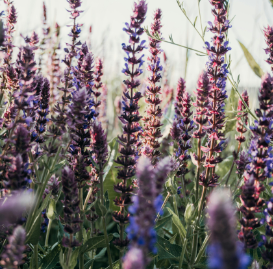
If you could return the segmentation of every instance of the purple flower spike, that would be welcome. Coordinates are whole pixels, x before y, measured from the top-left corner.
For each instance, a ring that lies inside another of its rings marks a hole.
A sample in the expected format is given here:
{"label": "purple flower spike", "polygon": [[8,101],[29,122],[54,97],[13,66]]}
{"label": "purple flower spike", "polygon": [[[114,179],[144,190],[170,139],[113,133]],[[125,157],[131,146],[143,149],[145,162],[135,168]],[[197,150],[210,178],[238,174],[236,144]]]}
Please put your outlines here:
{"label": "purple flower spike", "polygon": [[262,78],[262,83],[259,92],[259,107],[255,112],[259,120],[254,122],[255,125],[251,128],[253,135],[250,145],[249,152],[250,159],[249,160],[249,164],[245,166],[244,179],[245,184],[242,187],[242,192],[240,197],[243,205],[240,209],[243,216],[240,222],[242,226],[239,235],[239,239],[245,244],[245,248],[256,248],[258,244],[253,234],[253,230],[261,225],[260,220],[253,214],[256,212],[260,212],[266,202],[260,196],[261,192],[263,192],[265,188],[262,182],[271,177],[273,169],[272,166],[272,156],[270,144],[272,137],[272,124],[271,120],[273,115],[272,107],[273,103],[273,99],[272,92],[273,88],[272,84],[273,80],[269,74],[265,74]]}
{"label": "purple flower spike", "polygon": [[209,255],[208,262],[208,267],[211,269],[227,269],[231,268],[238,269],[245,269],[249,266],[251,259],[243,252],[243,248],[241,243],[236,242],[236,223],[235,210],[232,204],[229,191],[220,190],[216,190],[211,194],[209,198],[208,211],[209,218],[207,220],[208,227],[210,231],[211,235],[211,240],[210,245],[208,248]]}
{"label": "purple flower spike", "polygon": [[268,26],[268,27],[263,30],[264,31],[265,41],[267,45],[267,48],[265,50],[266,54],[268,54],[269,55],[267,60],[266,61],[270,66],[271,64],[271,70],[273,71],[273,39],[273,27]]}
{"label": "purple flower spike", "polygon": [[13,233],[8,239],[8,244],[7,244],[1,257],[2,259],[0,263],[5,268],[17,268],[22,264],[25,262],[23,261],[24,255],[26,234],[24,228],[20,226],[19,226],[14,229]]}
{"label": "purple flower spike", "polygon": [[95,115],[93,116],[98,117],[99,115],[99,111],[98,113],[99,107],[101,105],[101,101],[97,99],[101,96],[101,92],[100,90],[102,86],[101,77],[102,79],[103,71],[103,63],[101,59],[99,57],[96,61],[95,65],[94,80],[93,94],[95,98],[94,103],[94,107],[96,111]]}
{"label": "purple flower spike", "polygon": [[66,166],[62,171],[62,183],[64,196],[64,200],[62,201],[64,205],[64,216],[63,221],[65,226],[64,228],[65,232],[69,234],[70,238],[64,236],[61,244],[65,247],[73,247],[81,245],[77,240],[72,237],[80,230],[79,224],[83,221],[79,217],[80,210],[79,205],[79,193],[76,180],[75,179],[75,174],[70,168]]}
{"label": "purple flower spike", "polygon": [[119,118],[123,126],[123,134],[117,138],[121,146],[120,149],[120,155],[115,162],[119,164],[118,179],[122,181],[113,187],[116,192],[120,193],[120,197],[115,199],[115,205],[120,207],[120,212],[113,212],[113,219],[120,224],[120,238],[115,240],[113,243],[120,247],[126,247],[129,242],[127,238],[123,238],[124,225],[128,220],[129,214],[125,212],[125,207],[131,204],[131,194],[133,190],[133,186],[127,186],[127,181],[135,175],[135,167],[136,161],[138,140],[137,136],[141,128],[138,122],[140,121],[138,101],[142,96],[139,91],[133,91],[141,84],[136,78],[143,72],[140,68],[143,63],[142,56],[137,56],[145,47],[143,41],[140,41],[140,35],[143,35],[144,30],[141,26],[145,19],[147,8],[146,1],[142,0],[137,3],[134,3],[133,14],[131,18],[130,24],[126,23],[126,28],[123,29],[129,36],[129,45],[122,44],[122,48],[127,54],[125,66],[123,73],[129,77],[124,83],[125,87],[122,98],[122,113]]}
{"label": "purple flower spike", "polygon": [[[225,55],[230,49],[227,45],[228,43],[225,39],[225,33],[231,27],[227,18],[227,7],[224,0],[210,0],[212,7],[212,13],[214,16],[214,22],[209,24],[208,30],[212,32],[214,35],[211,40],[213,44],[206,43],[206,47],[209,58],[207,65],[205,77],[201,78],[199,82],[201,87],[205,87],[207,92],[208,88],[206,76],[208,76],[211,88],[209,90],[208,98],[209,102],[208,107],[208,112],[206,115],[208,119],[207,133],[209,138],[205,147],[201,147],[205,157],[204,168],[205,166],[205,171],[204,175],[201,175],[199,179],[204,188],[216,186],[218,177],[215,173],[216,165],[223,161],[219,154],[225,149],[225,139],[223,130],[225,123],[225,113],[224,111],[225,101],[227,97],[225,89],[228,71],[225,62]],[[198,152],[198,166],[200,163],[201,153]],[[204,120],[201,118],[194,117],[199,121]],[[202,131],[199,130],[200,134],[196,133],[198,135],[202,135]],[[202,99],[201,103],[206,102],[206,100]],[[196,105],[201,104],[199,99]],[[201,92],[197,94],[202,94]],[[204,119],[206,122],[206,117]]]}
{"label": "purple flower spike", "polygon": [[[160,145],[158,139],[162,136],[160,128],[162,125],[160,121],[162,114],[161,107],[160,109],[161,99],[160,95],[161,93],[161,86],[158,85],[162,76],[161,75],[162,67],[159,56],[161,53],[160,45],[161,41],[156,40],[150,37],[149,38],[149,51],[151,55],[147,58],[149,63],[147,70],[150,71],[151,75],[148,79],[148,85],[146,89],[146,99],[145,101],[148,105],[146,111],[147,116],[143,118],[144,123],[143,142],[142,154],[150,158],[153,164],[156,164],[161,154],[159,150]],[[161,19],[162,13],[160,9],[157,9],[154,14],[154,18],[153,22],[151,26],[151,34],[153,35],[157,34],[161,37]]]}
{"label": "purple flower spike", "polygon": [[64,84],[58,89],[63,92],[62,100],[57,103],[54,108],[54,113],[55,111],[56,116],[52,116],[52,120],[55,124],[56,127],[49,130],[54,136],[58,136],[62,134],[62,133],[66,131],[66,107],[70,102],[71,97],[70,92],[72,91],[72,87],[75,82],[73,83],[73,78],[72,74],[73,74],[72,62],[73,58],[77,56],[77,50],[79,50],[79,46],[81,45],[81,41],[77,41],[81,32],[80,25],[77,24],[76,21],[82,11],[76,10],[81,6],[82,0],[67,0],[70,6],[70,10],[68,11],[72,17],[69,18],[73,20],[73,25],[69,34],[72,40],[72,44],[67,44],[68,48],[63,49],[66,53],[63,61],[67,68],[64,71],[64,78],[60,81]]}
{"label": "purple flower spike", "polygon": [[[192,118],[191,120],[193,112],[191,110],[191,96],[186,90],[186,83],[181,77],[178,82],[176,99],[175,108],[175,117],[172,128],[170,132],[172,139],[176,141],[178,145],[178,148],[175,155],[179,163],[179,167],[176,173],[176,177],[180,179],[180,184],[183,180],[185,186],[191,182],[190,180],[186,180],[185,177],[189,171],[187,167],[188,165],[187,163],[190,158],[188,151],[191,147],[191,142],[190,144],[192,130],[194,129]],[[187,194],[186,188],[184,193]]]}

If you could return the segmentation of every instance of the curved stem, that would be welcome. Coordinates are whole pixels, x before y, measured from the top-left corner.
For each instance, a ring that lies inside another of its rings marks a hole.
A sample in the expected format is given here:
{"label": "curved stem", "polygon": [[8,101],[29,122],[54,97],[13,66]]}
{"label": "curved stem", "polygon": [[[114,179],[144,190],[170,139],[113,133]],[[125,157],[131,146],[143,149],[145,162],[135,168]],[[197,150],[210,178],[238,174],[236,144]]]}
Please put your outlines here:
{"label": "curved stem", "polygon": [[45,243],[45,247],[48,247],[48,244],[50,232],[53,220],[51,219],[49,219],[49,223],[48,224],[46,236]]}
{"label": "curved stem", "polygon": [[[80,188],[79,193],[80,191],[80,218],[82,219],[84,218],[83,213],[83,188]],[[82,252],[80,252],[79,257],[79,269],[84,269],[84,253]],[[79,242],[82,242],[83,240],[83,223],[82,221],[80,225],[79,238]]]}

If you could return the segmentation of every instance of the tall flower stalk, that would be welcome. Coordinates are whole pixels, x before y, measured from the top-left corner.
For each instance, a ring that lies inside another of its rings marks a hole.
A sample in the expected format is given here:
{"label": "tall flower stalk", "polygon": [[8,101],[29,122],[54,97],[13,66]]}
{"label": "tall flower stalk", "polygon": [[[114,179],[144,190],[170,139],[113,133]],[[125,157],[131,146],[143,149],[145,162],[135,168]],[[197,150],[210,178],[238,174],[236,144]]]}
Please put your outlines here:
{"label": "tall flower stalk", "polygon": [[209,95],[211,88],[207,72],[203,71],[200,75],[197,84],[197,88],[194,93],[196,97],[196,102],[192,105],[196,107],[196,111],[193,118],[194,122],[198,125],[198,130],[194,131],[193,137],[197,139],[197,156],[195,153],[193,156],[197,167],[195,193],[196,200],[198,200],[199,192],[199,180],[201,169],[201,163],[204,163],[205,156],[202,156],[201,145],[201,140],[205,137],[206,133],[205,129],[207,125],[208,121],[208,115]]}
{"label": "tall flower stalk", "polygon": [[[160,81],[161,77],[162,65],[161,65],[159,56],[161,52],[160,45],[161,41],[149,37],[149,51],[151,55],[148,58],[148,70],[151,74],[148,78],[148,85],[146,89],[146,97],[145,101],[148,105],[146,109],[146,115],[143,119],[144,123],[144,131],[142,135],[143,137],[142,154],[150,158],[153,164],[157,162],[160,155],[160,151],[158,150],[160,146],[158,139],[162,136],[160,128],[162,125],[160,121],[162,114],[160,106],[161,101],[160,96],[161,86],[157,85]],[[154,14],[154,18],[153,22],[151,26],[151,34],[153,35],[157,34],[157,35],[161,36],[161,21],[162,11],[159,9],[157,9]]]}
{"label": "tall flower stalk", "polygon": [[144,22],[147,10],[147,5],[145,0],[142,0],[137,3],[134,3],[133,14],[130,23],[126,23],[126,28],[123,29],[129,36],[129,45],[122,44],[123,49],[127,54],[126,62],[123,71],[123,73],[130,78],[124,81],[125,89],[123,93],[122,112],[119,118],[123,126],[123,134],[117,138],[121,146],[120,151],[120,155],[115,162],[120,165],[117,177],[121,182],[114,186],[115,191],[120,194],[120,197],[114,200],[116,206],[120,207],[120,211],[114,211],[113,216],[114,220],[119,223],[120,229],[120,238],[113,241],[113,243],[121,248],[126,247],[129,242],[128,238],[124,238],[124,227],[129,221],[129,213],[126,212],[125,207],[131,204],[131,194],[133,190],[133,186],[127,185],[127,181],[135,175],[135,169],[137,149],[136,148],[137,139],[135,134],[139,132],[140,128],[138,123],[141,118],[138,113],[138,100],[142,97],[139,91],[134,91],[141,83],[136,79],[142,72],[141,67],[143,63],[143,55],[139,57],[137,55],[143,51],[145,42],[140,40],[140,36],[143,34],[144,30],[141,26]]}
{"label": "tall flower stalk", "polygon": [[[229,179],[233,169],[235,163],[237,159],[238,158],[242,143],[245,142],[246,139],[244,135],[247,131],[247,129],[246,127],[248,123],[248,113],[243,111],[247,109],[246,108],[241,99],[238,100],[238,105],[237,109],[238,113],[236,124],[236,129],[239,134],[240,135],[235,137],[235,138],[238,142],[237,152],[236,150],[234,153],[234,157],[233,162],[228,175],[225,185],[227,186]],[[244,91],[241,95],[246,105],[249,106],[249,99],[247,91]]]}
{"label": "tall flower stalk", "polygon": [[176,101],[175,105],[175,109],[176,117],[173,123],[173,126],[170,133],[173,140],[177,141],[178,145],[178,149],[175,154],[178,159],[179,165],[178,171],[176,173],[177,178],[180,178],[182,190],[185,198],[187,192],[186,185],[191,182],[185,179],[186,175],[189,171],[187,167],[188,165],[187,163],[190,158],[188,151],[191,147],[190,138],[191,140],[191,132],[194,128],[193,121],[190,119],[193,113],[191,110],[191,98],[190,94],[186,90],[185,82],[181,77],[178,83]]}
{"label": "tall flower stalk", "polygon": [[[73,78],[71,74],[72,64],[72,60],[77,54],[77,46],[81,45],[81,41],[76,42],[81,32],[80,28],[82,25],[76,23],[76,20],[79,16],[82,11],[77,10],[81,7],[82,1],[80,0],[68,0],[70,8],[69,12],[71,17],[69,18],[73,20],[73,25],[69,34],[72,39],[72,43],[66,45],[69,47],[64,49],[66,53],[65,57],[63,61],[67,67],[64,71],[64,78],[60,81],[64,84],[58,89],[63,92],[62,100],[58,102],[54,108],[54,112],[58,115],[53,117],[52,116],[52,120],[58,128],[60,134],[66,130],[66,107],[68,103],[69,105],[70,99],[70,94],[72,86],[73,86],[72,81]],[[52,129],[51,130],[56,132],[56,130]]]}
{"label": "tall flower stalk", "polygon": [[244,243],[245,248],[256,248],[258,244],[256,239],[253,234],[253,229],[260,227],[261,223],[254,213],[261,211],[265,203],[265,202],[260,196],[261,193],[265,188],[262,182],[271,177],[272,171],[272,160],[271,155],[270,140],[272,137],[272,124],[271,120],[273,115],[272,107],[273,103],[272,92],[272,78],[269,74],[265,74],[262,78],[262,84],[259,93],[259,107],[255,112],[258,119],[251,128],[253,135],[250,146],[249,151],[251,158],[250,164],[246,166],[246,169],[244,175],[244,185],[242,186],[242,190],[240,198],[243,204],[240,209],[243,216],[240,221],[241,225],[241,230],[238,236],[240,240]]}
{"label": "tall flower stalk", "polygon": [[[224,126],[225,113],[224,112],[225,100],[227,97],[225,88],[228,70],[227,72],[227,64],[225,64],[225,55],[230,49],[228,46],[229,41],[225,41],[225,34],[228,30],[231,27],[227,18],[227,8],[225,0],[210,0],[212,7],[212,13],[215,19],[213,23],[209,22],[209,26],[208,30],[215,34],[212,38],[212,46],[209,42],[205,42],[208,55],[209,55],[209,60],[207,63],[207,74],[209,78],[211,87],[209,94],[208,119],[209,125],[207,131],[209,140],[206,147],[201,147],[201,149],[206,155],[204,166],[206,170],[199,176],[199,184],[203,186],[201,197],[198,210],[198,218],[197,223],[199,222],[205,199],[207,190],[207,188],[216,186],[218,181],[219,176],[215,172],[215,166],[222,161],[220,154],[224,148],[224,142],[225,138],[222,130]],[[195,258],[197,249],[198,233],[196,232],[193,243],[193,247],[191,263],[193,263]]]}

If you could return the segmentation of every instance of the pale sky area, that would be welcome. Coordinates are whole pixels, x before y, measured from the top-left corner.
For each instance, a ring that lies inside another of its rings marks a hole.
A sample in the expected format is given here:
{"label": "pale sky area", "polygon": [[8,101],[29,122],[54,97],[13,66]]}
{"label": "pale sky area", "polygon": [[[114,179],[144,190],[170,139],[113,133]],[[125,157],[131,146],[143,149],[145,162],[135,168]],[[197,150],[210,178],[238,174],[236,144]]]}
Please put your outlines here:
{"label": "pale sky area", "polygon": [[[105,63],[105,72],[108,78],[122,75],[119,70],[122,70],[124,53],[121,49],[121,43],[128,41],[128,37],[122,30],[125,22],[129,21],[133,4],[133,0],[83,0],[83,12],[79,18],[79,22],[84,24],[80,40],[85,41],[88,34],[88,29],[91,24],[93,29],[91,39],[94,55],[104,57]],[[273,9],[268,0],[230,0],[231,7],[230,14],[230,18],[235,17],[232,23],[232,27],[229,32],[232,60],[232,69],[235,78],[240,73],[242,87],[259,87],[260,83],[260,79],[254,74],[243,57],[243,53],[237,41],[240,40],[250,51],[258,63],[265,72],[270,72],[270,67],[265,63],[266,55],[263,50],[266,46],[265,44],[262,30],[264,26],[273,25]],[[160,7],[163,11],[162,30],[165,40],[171,33],[175,42],[183,45],[187,45],[199,50],[203,50],[203,44],[201,39],[187,20],[179,8],[175,0],[147,0],[148,6],[147,19],[144,26],[150,25],[154,10]],[[42,24],[42,0],[14,0],[14,4],[18,11],[18,21],[16,29],[25,35],[30,34],[32,30],[38,31],[39,35]],[[69,15],[66,10],[68,7],[66,0],[44,0],[48,9],[48,21],[52,26],[55,21],[62,25],[61,36],[61,40],[62,52],[66,42],[70,42],[67,36],[68,29],[65,25],[70,24]],[[180,76],[184,77],[185,69],[185,56],[186,50],[182,48],[167,44],[162,44],[162,47],[170,61],[171,83],[174,86]],[[194,88],[199,74],[205,65],[206,57],[200,57],[191,52],[190,55],[186,79],[188,88]],[[200,4],[203,27],[207,25],[207,21],[213,20],[213,16],[210,12],[210,5],[208,0],[201,0]],[[198,14],[197,4],[197,0],[184,0],[184,6],[192,22]],[[5,4],[0,0],[0,6],[1,10],[5,9]],[[21,39],[17,36],[15,42],[20,45]],[[210,41],[208,32],[205,37],[206,41]],[[200,29],[199,17],[197,23],[197,28]],[[142,38],[147,39],[145,33]]]}

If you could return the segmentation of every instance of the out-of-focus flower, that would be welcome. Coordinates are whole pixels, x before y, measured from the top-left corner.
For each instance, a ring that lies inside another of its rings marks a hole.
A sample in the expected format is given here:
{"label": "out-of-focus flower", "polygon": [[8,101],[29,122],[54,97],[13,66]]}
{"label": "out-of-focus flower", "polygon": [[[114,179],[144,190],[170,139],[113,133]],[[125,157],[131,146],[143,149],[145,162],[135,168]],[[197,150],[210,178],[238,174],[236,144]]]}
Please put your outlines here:
{"label": "out-of-focus flower", "polygon": [[[170,159],[167,157],[158,163],[155,170],[149,158],[143,156],[138,160],[137,171],[138,186],[139,188],[137,196],[133,197],[134,203],[129,209],[131,214],[130,218],[130,223],[126,230],[131,241],[130,245],[130,249],[139,248],[142,252],[142,256],[138,257],[143,259],[139,262],[145,269],[149,261],[148,254],[151,252],[156,253],[157,251],[155,246],[156,240],[156,233],[154,229],[155,220],[157,213],[161,213],[160,210],[164,200],[160,194],[167,176],[170,170]],[[130,257],[129,253],[124,262],[127,264]]]}
{"label": "out-of-focus flower", "polygon": [[31,207],[35,201],[34,197],[27,192],[28,191],[22,191],[24,192],[19,192],[11,193],[11,195],[6,197],[6,199],[2,199],[1,201],[0,208],[0,224],[12,224],[14,223],[19,219],[17,218],[21,218],[23,213],[27,210],[31,208]]}
{"label": "out-of-focus flower", "polygon": [[208,217],[207,222],[211,235],[211,241],[210,245],[208,249],[209,256],[208,261],[208,267],[212,269],[228,269],[232,268],[237,269],[246,269],[250,263],[250,257],[246,255],[243,251],[243,246],[237,242],[236,237],[236,225],[235,210],[232,204],[229,191],[221,190],[216,190],[211,194],[209,198],[208,211]]}
{"label": "out-of-focus flower", "polygon": [[26,234],[24,228],[21,226],[17,226],[14,230],[12,235],[8,238],[8,243],[5,247],[3,254],[1,256],[2,259],[0,263],[4,268],[5,269],[14,269],[19,267],[23,262],[25,246],[25,242]]}

